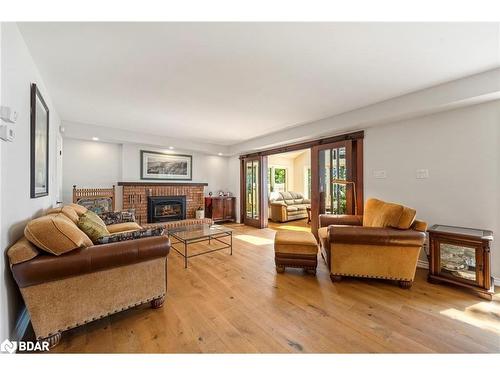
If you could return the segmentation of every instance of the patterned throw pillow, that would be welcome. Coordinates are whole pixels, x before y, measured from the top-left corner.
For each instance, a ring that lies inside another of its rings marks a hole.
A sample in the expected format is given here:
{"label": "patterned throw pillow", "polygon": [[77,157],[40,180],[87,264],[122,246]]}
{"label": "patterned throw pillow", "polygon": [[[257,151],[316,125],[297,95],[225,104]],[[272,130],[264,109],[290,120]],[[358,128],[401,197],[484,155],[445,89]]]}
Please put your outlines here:
{"label": "patterned throw pillow", "polygon": [[106,225],[102,219],[94,212],[89,210],[83,215],[81,216],[85,216],[89,219],[95,222],[95,223],[105,227]]}
{"label": "patterned throw pillow", "polygon": [[117,233],[102,237],[97,240],[96,244],[104,244],[131,240],[148,237],[160,236],[164,234],[164,227],[155,227],[153,228],[145,229],[134,231]]}
{"label": "patterned throw pillow", "polygon": [[120,212],[108,212],[102,213],[98,215],[103,221],[105,225],[120,224],[118,223],[129,222],[135,222],[135,217],[134,212],[124,211]]}
{"label": "patterned throw pillow", "polygon": [[[95,217],[92,216],[93,212],[89,211],[82,215],[77,222],[77,226],[91,239],[94,244],[101,238],[110,235],[110,234],[104,223],[100,223],[95,220]],[[98,219],[102,222],[100,218]]]}

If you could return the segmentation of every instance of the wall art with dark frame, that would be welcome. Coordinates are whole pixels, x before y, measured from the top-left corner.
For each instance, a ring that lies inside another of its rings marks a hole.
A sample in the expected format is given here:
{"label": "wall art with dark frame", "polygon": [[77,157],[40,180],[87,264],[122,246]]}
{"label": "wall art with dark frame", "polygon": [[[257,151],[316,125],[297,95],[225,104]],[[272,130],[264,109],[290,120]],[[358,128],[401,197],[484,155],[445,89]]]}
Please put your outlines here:
{"label": "wall art with dark frame", "polygon": [[31,198],[35,198],[47,196],[49,192],[49,109],[35,83],[31,83],[31,140],[30,171]]}
{"label": "wall art with dark frame", "polygon": [[143,180],[192,180],[192,155],[169,154],[158,152],[140,150],[140,169],[141,167],[140,178]]}

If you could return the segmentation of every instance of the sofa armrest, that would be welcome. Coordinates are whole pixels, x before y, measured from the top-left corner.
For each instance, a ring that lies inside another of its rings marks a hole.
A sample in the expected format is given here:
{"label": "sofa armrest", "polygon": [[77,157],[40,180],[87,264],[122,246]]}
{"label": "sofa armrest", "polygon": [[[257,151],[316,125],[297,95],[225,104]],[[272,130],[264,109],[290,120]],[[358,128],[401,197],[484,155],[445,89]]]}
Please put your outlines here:
{"label": "sofa armrest", "polygon": [[320,227],[326,227],[332,225],[343,225],[362,226],[363,219],[363,215],[337,215],[323,214],[319,216],[319,221]]}
{"label": "sofa armrest", "polygon": [[287,204],[283,201],[273,201],[269,204],[272,206],[285,206],[286,208]]}
{"label": "sofa armrest", "polygon": [[420,232],[413,230],[400,230],[389,228],[381,228],[350,226],[329,226],[329,239],[331,244],[339,243],[346,244],[359,244],[379,246],[417,247],[421,247],[424,243],[426,237],[425,233]]}
{"label": "sofa armrest", "polygon": [[107,269],[138,263],[157,258],[167,257],[170,249],[170,240],[165,236],[156,236],[121,242],[92,246],[75,250],[59,256],[49,255],[40,255],[28,261],[13,265],[12,270],[14,278],[20,288],[42,283],[95,272]]}

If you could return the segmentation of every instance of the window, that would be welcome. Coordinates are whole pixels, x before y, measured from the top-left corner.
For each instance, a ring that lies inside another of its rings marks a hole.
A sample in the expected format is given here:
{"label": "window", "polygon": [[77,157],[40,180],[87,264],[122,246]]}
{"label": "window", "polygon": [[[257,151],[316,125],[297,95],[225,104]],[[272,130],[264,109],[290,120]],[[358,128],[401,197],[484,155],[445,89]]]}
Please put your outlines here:
{"label": "window", "polygon": [[288,183],[287,178],[288,177],[287,168],[273,166],[268,168],[268,192],[283,192],[287,190]]}

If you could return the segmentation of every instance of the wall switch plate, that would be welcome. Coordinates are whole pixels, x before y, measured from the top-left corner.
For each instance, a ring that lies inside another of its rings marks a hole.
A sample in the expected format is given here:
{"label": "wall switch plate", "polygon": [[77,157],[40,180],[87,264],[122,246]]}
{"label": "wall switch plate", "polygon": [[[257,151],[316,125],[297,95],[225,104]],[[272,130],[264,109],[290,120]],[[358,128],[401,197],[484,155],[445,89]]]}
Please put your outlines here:
{"label": "wall switch plate", "polygon": [[0,106],[0,118],[6,122],[11,123],[15,123],[17,119],[17,111],[16,111],[10,107],[4,106]]}
{"label": "wall switch plate", "polygon": [[419,179],[425,179],[429,178],[429,170],[427,169],[417,169],[416,172],[416,178]]}
{"label": "wall switch plate", "polygon": [[13,127],[11,125],[7,124],[0,124],[0,139],[11,142],[14,141],[15,136],[15,132]]}
{"label": "wall switch plate", "polygon": [[385,179],[387,176],[386,170],[375,170],[373,173],[374,177],[377,179]]}

